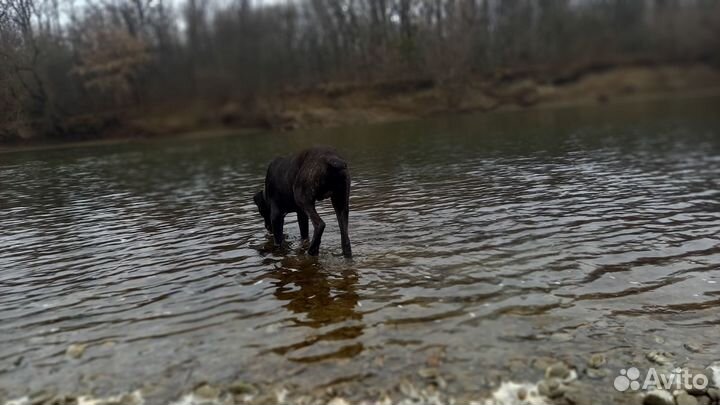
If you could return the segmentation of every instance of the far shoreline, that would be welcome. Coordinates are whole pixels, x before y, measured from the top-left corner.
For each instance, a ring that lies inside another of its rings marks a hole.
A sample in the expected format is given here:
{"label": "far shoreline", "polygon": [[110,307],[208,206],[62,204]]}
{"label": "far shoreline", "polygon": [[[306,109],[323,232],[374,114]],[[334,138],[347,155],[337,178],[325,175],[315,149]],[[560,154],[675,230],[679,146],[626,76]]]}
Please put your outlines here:
{"label": "far shoreline", "polygon": [[[130,119],[132,124],[106,134],[99,132],[97,136],[89,139],[71,139],[67,140],[42,138],[24,140],[20,142],[0,144],[0,154],[126,144],[166,139],[196,139],[231,136],[239,136],[256,133],[293,131],[414,121],[419,119],[462,114],[496,114],[523,111],[537,111],[584,107],[597,107],[654,102],[669,100],[697,99],[720,97],[720,69],[698,64],[687,68],[669,65],[657,67],[617,67],[605,72],[587,74],[573,83],[552,86],[536,83],[527,78],[497,85],[488,91],[486,83],[473,83],[463,103],[452,107],[423,105],[428,98],[437,98],[439,89],[403,90],[388,96],[375,89],[362,88],[342,89],[341,95],[333,94],[337,89],[311,89],[287,95],[284,104],[294,106],[281,111],[277,110],[259,120],[263,125],[248,125],[246,119],[238,120],[231,106],[224,109],[221,116],[200,119],[205,124],[183,123],[179,124],[173,120],[183,115],[182,111],[171,116],[150,112],[145,116],[138,114]],[[663,80],[670,76],[680,84],[668,85]],[[156,124],[165,120],[173,124]],[[671,75],[679,70],[681,75]]]}

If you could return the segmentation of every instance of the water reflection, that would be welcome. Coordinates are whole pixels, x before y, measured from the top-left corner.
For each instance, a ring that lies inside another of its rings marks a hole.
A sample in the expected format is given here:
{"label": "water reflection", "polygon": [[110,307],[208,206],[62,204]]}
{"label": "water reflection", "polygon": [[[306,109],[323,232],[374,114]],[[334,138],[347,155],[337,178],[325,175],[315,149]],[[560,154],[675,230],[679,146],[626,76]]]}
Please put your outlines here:
{"label": "water reflection", "polygon": [[[348,266],[341,269],[334,268],[313,257],[303,256],[284,257],[280,264],[269,277],[273,280],[275,298],[286,303],[282,306],[295,315],[290,321],[293,327],[305,327],[329,330],[307,335],[303,341],[286,346],[271,348],[272,352],[288,356],[290,360],[301,362],[313,362],[336,358],[349,358],[361,353],[363,344],[354,340],[363,335],[364,326],[362,313],[358,309],[359,296],[356,290],[358,279],[357,271],[352,267]],[[341,347],[331,352],[306,356],[294,356],[293,352],[325,341],[344,341]]]}

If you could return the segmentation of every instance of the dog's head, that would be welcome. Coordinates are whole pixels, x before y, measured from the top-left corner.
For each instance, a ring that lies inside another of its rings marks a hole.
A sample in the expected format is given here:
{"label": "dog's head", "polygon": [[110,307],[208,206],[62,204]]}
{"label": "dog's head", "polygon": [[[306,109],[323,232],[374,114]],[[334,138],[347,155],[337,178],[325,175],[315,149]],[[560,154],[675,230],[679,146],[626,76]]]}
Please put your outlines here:
{"label": "dog's head", "polygon": [[271,233],[270,209],[269,205],[264,196],[264,191],[260,191],[254,195],[254,201],[258,208],[260,215],[264,218],[265,227],[269,233],[270,231]]}

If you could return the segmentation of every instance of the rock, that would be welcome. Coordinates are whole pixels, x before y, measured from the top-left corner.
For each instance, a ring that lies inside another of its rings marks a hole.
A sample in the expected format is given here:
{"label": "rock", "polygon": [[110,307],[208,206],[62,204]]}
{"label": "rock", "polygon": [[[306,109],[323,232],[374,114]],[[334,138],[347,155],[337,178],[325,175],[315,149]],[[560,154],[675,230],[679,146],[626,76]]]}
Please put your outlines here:
{"label": "rock", "polygon": [[595,398],[589,392],[589,390],[583,389],[574,389],[576,390],[571,390],[565,393],[564,396],[568,402],[574,405],[590,405],[594,403]]}
{"label": "rock", "polygon": [[383,394],[379,400],[377,401],[376,405],[392,405],[392,401],[388,394]]}
{"label": "rock", "polygon": [[418,375],[423,378],[433,378],[439,375],[438,369],[429,367],[425,367],[418,370]]}
{"label": "rock", "polygon": [[434,384],[440,389],[443,390],[447,388],[447,383],[445,379],[441,376],[440,375],[436,376],[434,380]]}
{"label": "rock", "polygon": [[128,393],[115,397],[108,398],[103,402],[98,402],[95,404],[100,405],[139,405],[143,403],[142,398],[135,393]]}
{"label": "rock", "polygon": [[715,362],[707,367],[706,369],[711,377],[709,381],[711,387],[720,388],[720,362]]}
{"label": "rock", "polygon": [[[692,395],[705,395],[709,387],[712,386],[713,380],[713,376],[711,370],[707,369],[693,368],[687,368],[682,370],[690,375],[690,382],[691,386],[690,388],[686,387],[688,393]],[[703,378],[698,378],[700,375],[704,376],[704,381],[707,384],[703,387],[695,387],[694,383],[697,379],[699,384]]]}
{"label": "rock", "polygon": [[220,394],[220,390],[219,389],[208,384],[202,384],[196,388],[193,392],[197,397],[208,400],[218,398]]}
{"label": "rock", "polygon": [[[262,392],[258,397],[246,403],[255,405],[266,404],[279,404],[279,401],[277,401],[276,394],[272,392]],[[241,404],[245,403],[237,401]]]}
{"label": "rock", "polygon": [[698,400],[693,396],[684,391],[681,391],[676,395],[675,400],[677,404],[678,405],[698,405]]}
{"label": "rock", "polygon": [[699,345],[692,343],[686,343],[682,346],[687,350],[691,352],[698,353],[699,353],[702,351],[702,347]]}
{"label": "rock", "polygon": [[[545,398],[539,396],[537,390],[537,386],[527,383],[502,382],[494,391],[489,399],[483,402],[469,401],[460,401],[458,402],[452,401],[429,402],[428,405],[433,404],[439,405],[445,403],[451,404],[453,403],[474,405],[479,405],[483,404],[487,405],[491,404],[495,405],[500,404],[515,404],[519,403],[526,404],[546,404]],[[524,402],[517,402],[519,401],[526,401]]]}
{"label": "rock", "polygon": [[83,356],[84,353],[88,345],[84,344],[72,344],[67,348],[66,353],[69,357],[77,359]]}
{"label": "rock", "polygon": [[607,369],[597,369],[589,368],[585,370],[586,375],[591,379],[601,379],[608,376],[609,373]]}
{"label": "rock", "polygon": [[228,387],[228,391],[235,395],[255,395],[258,391],[256,387],[251,384],[241,381],[237,381],[232,383]]}
{"label": "rock", "polygon": [[50,401],[56,394],[55,392],[41,390],[30,395],[29,400],[30,405],[39,405],[44,404]]}
{"label": "rock", "polygon": [[565,364],[561,362],[557,362],[546,369],[545,376],[546,379],[557,378],[561,380],[567,378],[570,374],[570,369]]}
{"label": "rock", "polygon": [[720,389],[716,388],[710,388],[707,390],[707,394],[713,402],[717,402],[720,401]]}
{"label": "rock", "polygon": [[45,403],[45,404],[50,405],[74,405],[78,403],[78,401],[75,397],[67,395],[64,395],[60,394],[62,395],[57,395]]}
{"label": "rock", "polygon": [[598,353],[591,356],[588,361],[588,366],[595,369],[599,369],[602,366],[607,362],[605,355],[601,353]]}
{"label": "rock", "polygon": [[426,361],[426,365],[429,367],[436,368],[440,366],[444,360],[445,356],[445,352],[444,349],[442,350],[437,350],[432,352],[427,355]]}
{"label": "rock", "polygon": [[528,397],[528,391],[524,386],[517,391],[517,396],[518,400],[523,401]]}
{"label": "rock", "polygon": [[592,391],[591,387],[582,384],[578,382],[574,382],[569,384],[564,385],[563,399],[564,403],[571,405],[590,405],[594,403],[597,398],[590,394]]}
{"label": "rock", "polygon": [[[313,398],[312,396],[306,395],[299,395],[301,396],[294,397],[293,400],[294,405],[314,405],[317,403]],[[244,404],[248,401],[240,400],[236,399],[235,402],[231,402],[231,404]]]}
{"label": "rock", "polygon": [[399,389],[402,394],[407,397],[411,399],[417,399],[421,398],[417,389],[412,383],[407,380],[403,380],[399,385]]}
{"label": "rock", "polygon": [[673,355],[672,353],[659,351],[650,351],[646,356],[647,359],[655,363],[660,365],[664,365],[671,364]]}
{"label": "rock", "polygon": [[349,405],[349,402],[343,398],[339,397],[336,397],[329,401],[327,405]]}
{"label": "rock", "polygon": [[557,362],[557,360],[552,358],[546,357],[539,357],[532,360],[532,367],[538,370],[545,370],[553,364]]}
{"label": "rock", "polygon": [[563,395],[565,390],[559,379],[554,378],[550,378],[542,381],[538,385],[538,392],[542,395],[549,398],[557,398]]}
{"label": "rock", "polygon": [[543,380],[544,381],[539,382],[537,386],[538,392],[541,395],[546,397],[550,397],[550,387],[547,382]]}
{"label": "rock", "polygon": [[698,400],[698,405],[710,405],[711,403],[711,399],[707,396],[699,396],[695,398]]}
{"label": "rock", "polygon": [[275,395],[275,399],[278,404],[282,404],[285,403],[289,394],[289,390],[287,388],[283,387],[278,387],[280,388],[276,388],[274,393]]}
{"label": "rock", "polygon": [[551,340],[555,342],[567,342],[573,340],[573,335],[572,335],[568,333],[561,332],[557,332],[559,333],[553,333],[550,337]]}
{"label": "rock", "polygon": [[675,401],[673,396],[669,391],[655,389],[648,392],[645,396],[643,400],[643,405],[675,405]]}

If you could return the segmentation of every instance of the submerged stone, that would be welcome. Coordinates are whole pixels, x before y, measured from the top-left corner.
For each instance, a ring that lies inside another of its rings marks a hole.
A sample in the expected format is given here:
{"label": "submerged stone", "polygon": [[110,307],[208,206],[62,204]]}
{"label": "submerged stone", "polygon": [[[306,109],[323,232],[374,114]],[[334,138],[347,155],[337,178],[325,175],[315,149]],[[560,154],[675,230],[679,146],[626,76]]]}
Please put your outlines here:
{"label": "submerged stone", "polygon": [[219,389],[208,384],[202,384],[194,390],[194,394],[198,397],[204,399],[214,399],[219,397],[220,393]]}
{"label": "submerged stone", "polygon": [[720,400],[720,390],[716,388],[709,388],[707,391],[707,395],[709,396],[711,400],[715,402],[719,402]]}
{"label": "submerged stone", "polygon": [[257,394],[258,390],[254,385],[241,381],[237,381],[232,383],[227,387],[228,391],[235,395],[253,395]]}
{"label": "submerged stone", "polygon": [[660,351],[652,351],[646,354],[646,358],[652,362],[660,365],[664,365],[671,364],[673,355],[672,353]]}
{"label": "submerged stone", "polygon": [[673,395],[669,392],[665,390],[660,390],[656,389],[651,391],[646,394],[643,400],[643,405],[675,405],[675,401]]}
{"label": "submerged stone", "polygon": [[589,358],[588,363],[589,367],[596,369],[598,369],[602,366],[607,362],[605,355],[601,353],[596,353],[598,354],[594,354]]}
{"label": "submerged stone", "polygon": [[348,401],[343,398],[340,397],[336,397],[329,401],[327,405],[350,405]]}
{"label": "submerged stone", "polygon": [[77,359],[83,356],[84,353],[88,345],[84,344],[72,344],[67,348],[66,353],[69,357]]}
{"label": "submerged stone", "polygon": [[699,345],[692,343],[686,343],[682,346],[687,350],[691,352],[698,353],[699,353],[702,351],[702,347]]}
{"label": "submerged stone", "polygon": [[565,391],[563,386],[559,380],[555,378],[552,378],[541,381],[538,385],[538,392],[542,395],[549,398],[555,398],[559,397],[563,395]]}
{"label": "submerged stone", "polygon": [[698,400],[693,396],[684,391],[682,391],[677,394],[675,398],[677,405],[698,405]]}
{"label": "submerged stone", "polygon": [[556,378],[563,379],[567,378],[570,374],[570,370],[567,365],[561,362],[557,362],[546,369],[545,378]]}

